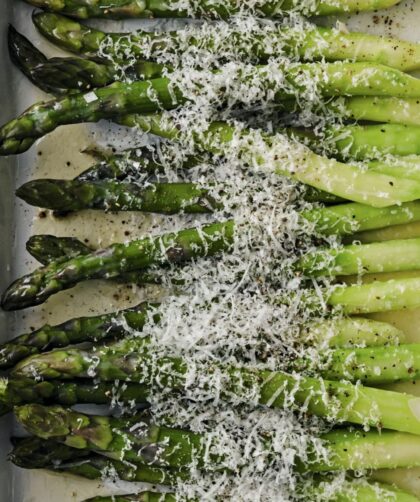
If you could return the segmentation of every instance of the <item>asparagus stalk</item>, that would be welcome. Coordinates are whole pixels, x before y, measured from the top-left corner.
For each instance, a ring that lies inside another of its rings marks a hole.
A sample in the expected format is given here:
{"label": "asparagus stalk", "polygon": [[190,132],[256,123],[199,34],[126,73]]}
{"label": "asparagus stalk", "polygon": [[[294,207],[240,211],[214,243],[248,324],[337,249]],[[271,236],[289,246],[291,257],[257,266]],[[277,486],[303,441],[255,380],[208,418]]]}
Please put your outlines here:
{"label": "asparagus stalk", "polygon": [[[49,407],[33,404],[16,408],[16,416],[20,423],[33,434],[47,440],[52,439],[77,449],[98,451],[110,457],[118,457],[128,460],[132,457],[136,463],[147,463],[152,466],[162,464],[177,468],[182,466],[189,467],[194,461],[205,469],[218,470],[223,467],[223,460],[226,454],[218,448],[212,438],[185,430],[159,426],[143,415],[138,415],[129,419],[117,419],[108,417],[82,414],[59,406]],[[416,435],[391,431],[373,431],[366,433],[344,429],[331,432],[321,436],[329,454],[326,460],[313,455],[313,459],[305,468],[317,472],[347,469],[359,469],[416,466],[420,464],[419,448],[420,438]],[[135,423],[141,430],[141,434],[129,430]],[[398,439],[401,447],[396,449]],[[206,444],[213,447],[206,450]]]}
{"label": "asparagus stalk", "polygon": [[[142,82],[127,83],[117,82],[110,86],[97,89],[88,95],[76,94],[57,100],[35,105],[18,118],[5,125],[0,131],[0,139],[4,155],[13,149],[17,152],[19,140],[44,136],[60,125],[90,121],[97,121],[102,118],[111,118],[116,115],[127,113],[146,113],[160,109],[170,109],[187,102],[179,88],[172,86],[170,78],[158,78]],[[274,101],[280,101],[304,88],[303,80],[309,79],[319,83],[319,91],[326,96],[343,95],[358,95],[408,97],[420,97],[420,83],[417,79],[392,68],[373,63],[340,63],[310,64],[297,64],[290,67],[285,74],[288,87],[274,96]],[[266,75],[266,70],[264,66],[254,68],[255,77]],[[285,71],[279,66],[279,72]],[[268,83],[269,88],[274,84]]]}
{"label": "asparagus stalk", "polygon": [[[89,341],[97,342],[109,338],[123,337],[130,334],[130,330],[141,331],[147,319],[151,319],[157,324],[161,318],[157,311],[158,304],[144,302],[136,308],[99,316],[75,318],[56,326],[45,325],[41,328],[28,334],[21,335],[0,346],[0,369],[12,368],[16,363],[29,356],[73,344]],[[304,331],[304,338],[320,343],[326,343],[332,347],[374,346],[381,345],[403,343],[405,339],[404,333],[387,323],[375,321],[371,319],[347,318],[316,323]]]}
{"label": "asparagus stalk", "polygon": [[389,347],[376,347],[358,348],[338,350],[333,351],[326,357],[327,361],[320,371],[322,375],[326,378],[334,380],[339,379],[346,379],[353,382],[360,381],[367,385],[385,384],[400,381],[418,380],[420,373],[420,344],[409,344]]}
{"label": "asparagus stalk", "polygon": [[[202,0],[189,10],[182,10],[175,1],[154,0],[140,3],[135,0],[88,0],[64,0],[57,2],[50,0],[25,0],[30,4],[40,8],[82,19],[95,17],[113,19],[132,18],[175,17],[219,17],[226,18],[242,10],[245,7],[232,0],[228,2],[211,2]],[[259,4],[257,8],[247,8],[252,13],[256,12],[263,17],[280,17],[284,11],[295,11],[313,15],[327,15],[363,11],[370,11],[390,7],[396,4],[401,0],[319,0],[307,3],[294,0],[277,0],[273,2],[266,1]]]}
{"label": "asparagus stalk", "polygon": [[[226,384],[220,395],[229,401],[237,402],[249,399],[250,392],[257,397],[257,403],[274,408],[295,407],[305,407],[309,413],[329,419],[346,421],[352,423],[382,427],[420,435],[420,423],[416,407],[420,402],[420,398],[400,393],[364,387],[347,383],[263,370],[226,367],[224,371],[226,375]],[[34,374],[44,379],[56,379],[99,378],[104,381],[133,381],[150,386],[156,385],[172,391],[185,390],[188,367],[181,358],[157,357],[151,355],[147,339],[129,340],[93,351],[78,349],[61,350],[32,356],[19,363],[12,372],[13,377],[33,377]],[[24,414],[30,409],[23,406]],[[292,403],[288,400],[293,396]]]}
{"label": "asparagus stalk", "polygon": [[[260,36],[256,35],[249,51],[259,62],[266,62],[273,54],[269,47],[281,43],[286,54],[297,54],[304,60],[324,59],[328,61],[351,60],[362,62],[375,62],[404,71],[412,71],[420,68],[420,45],[383,36],[376,36],[363,33],[345,33],[338,30],[314,26],[306,26],[304,31],[283,28],[268,35]],[[179,51],[177,44],[181,32],[152,33],[139,30],[132,33],[108,33],[80,24],[74,20],[54,13],[40,12],[33,15],[34,24],[43,36],[59,47],[84,56],[97,58],[105,55],[115,59],[122,51],[141,59],[145,57],[144,45],[147,41],[157,47],[165,47],[170,42],[175,51]],[[195,45],[199,41],[201,47],[213,50],[215,43],[214,38],[207,35],[204,42],[199,29],[195,31],[190,29],[189,45]],[[238,32],[233,34],[234,40],[240,43],[242,34]],[[265,43],[267,38],[270,43]],[[77,88],[73,83],[72,88]]]}
{"label": "asparagus stalk", "polygon": [[[29,204],[57,211],[59,214],[88,209],[111,211],[137,211],[158,213],[170,215],[183,212],[191,214],[211,213],[216,209],[222,209],[221,197],[214,196],[209,190],[192,183],[162,183],[148,184],[145,188],[136,183],[121,182],[108,180],[92,181],[78,180],[37,179],[26,183],[16,190],[16,195]],[[303,196],[313,202],[319,201],[336,202],[338,198],[327,193],[323,193],[314,189]]]}
{"label": "asparagus stalk", "polygon": [[113,383],[102,382],[98,383],[92,383],[92,381],[81,382],[37,381],[30,379],[6,379],[4,378],[0,380],[0,408],[5,412],[11,411],[14,406],[29,403],[51,404],[58,403],[66,405],[71,405],[87,403],[94,404],[112,404],[113,402],[142,404],[147,402],[148,390],[145,386],[134,384],[125,384],[119,387]]}
{"label": "asparagus stalk", "polygon": [[151,319],[155,322],[159,322],[159,316],[156,310],[157,304],[144,302],[134,308],[97,316],[75,318],[55,326],[45,325],[39,329],[19,336],[4,344],[0,345],[0,369],[6,369],[11,367],[19,361],[28,356],[56,348],[88,341],[97,342],[107,338],[112,338],[127,336],[132,330],[141,331],[146,322]]}
{"label": "asparagus stalk", "polygon": [[102,480],[106,473],[110,473],[123,481],[140,482],[146,482],[154,484],[175,484],[177,480],[187,479],[187,473],[181,469],[172,470],[144,465],[138,465],[125,461],[123,462],[94,454],[88,451],[70,447],[52,440],[43,440],[34,436],[29,438],[19,439],[9,455],[10,460],[16,465],[22,468],[29,469],[46,468],[58,472],[69,473],[89,479],[95,479]]}
{"label": "asparagus stalk", "polygon": [[401,239],[369,244],[362,244],[348,245],[338,249],[319,249],[304,256],[297,262],[296,268],[309,276],[326,275],[334,276],[339,275],[359,275],[371,273],[399,272],[420,269],[420,239]]}
{"label": "asparagus stalk", "polygon": [[[302,221],[308,221],[317,225],[316,231],[325,235],[344,235],[362,231],[376,229],[413,222],[420,221],[420,203],[414,202],[379,209],[356,203],[343,204],[324,208],[317,208],[302,213]],[[63,237],[58,237],[50,235],[34,235],[26,243],[27,251],[41,263],[45,265],[55,260],[73,257],[79,255],[85,255],[90,253],[94,250],[75,238]],[[142,282],[149,282],[153,279],[152,274],[142,273],[134,273],[139,276]]]}
{"label": "asparagus stalk", "polygon": [[420,307],[420,278],[416,278],[398,279],[383,281],[379,281],[368,284],[345,286],[338,286],[329,296],[327,300],[328,304],[333,307],[340,307],[345,314],[364,314],[399,310],[412,309]]}
{"label": "asparagus stalk", "polygon": [[[35,85],[44,91],[56,95],[72,92],[85,92],[97,87],[103,87],[118,80],[121,74],[113,64],[100,63],[87,59],[75,57],[57,58],[48,58],[34,46],[30,41],[9,25],[8,38],[9,53],[12,61],[25,75]],[[153,62],[137,61],[124,70],[125,77],[132,79],[153,79],[162,75],[162,65]]]}
{"label": "asparagus stalk", "polygon": [[116,211],[139,211],[165,214],[170,215],[182,212],[194,214],[209,213],[223,206],[211,195],[209,190],[192,183],[156,183],[143,187],[136,183],[132,183],[103,180],[95,182],[73,180],[37,179],[26,183],[16,190],[16,195],[29,204],[59,211],[76,211],[84,209],[90,209]]}
{"label": "asparagus stalk", "polygon": [[42,303],[49,297],[56,292],[70,288],[81,281],[96,278],[110,278],[118,276],[122,273],[145,269],[155,265],[166,265],[188,261],[201,256],[210,256],[230,249],[233,243],[234,231],[234,225],[232,221],[226,221],[198,228],[188,229],[151,238],[136,240],[126,244],[115,244],[105,249],[86,255],[77,256],[65,261],[61,260],[55,261],[14,282],[2,296],[2,307],[6,310],[19,309]]}

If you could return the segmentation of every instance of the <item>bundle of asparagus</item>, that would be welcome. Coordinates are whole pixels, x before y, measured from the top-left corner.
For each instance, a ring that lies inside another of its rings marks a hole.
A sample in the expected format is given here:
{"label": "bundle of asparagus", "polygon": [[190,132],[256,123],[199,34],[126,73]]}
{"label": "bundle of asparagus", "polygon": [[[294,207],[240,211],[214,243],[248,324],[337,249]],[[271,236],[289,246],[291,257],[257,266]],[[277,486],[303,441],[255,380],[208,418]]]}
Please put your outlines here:
{"label": "bundle of asparagus", "polygon": [[[45,325],[0,346],[0,368],[10,370],[0,383],[0,413],[12,412],[32,436],[14,441],[11,461],[24,468],[44,468],[98,480],[110,474],[117,479],[167,485],[170,493],[147,492],[112,498],[119,501],[200,500],[213,486],[212,500],[242,500],[243,493],[255,500],[286,500],[292,487],[295,500],[415,501],[417,497],[393,487],[326,473],[419,466],[419,397],[374,387],[418,378],[420,345],[407,342],[406,335],[390,324],[353,316],[420,307],[420,238],[397,239],[367,244],[353,243],[354,233],[420,221],[419,82],[405,72],[420,68],[419,45],[389,38],[316,27],[307,22],[241,25],[234,14],[277,17],[287,12],[319,15],[390,7],[398,1],[336,1],[232,3],[176,3],[27,0],[32,4],[53,12],[34,13],[33,20],[42,36],[78,56],[49,59],[13,28],[8,29],[11,59],[35,85],[59,98],[36,105],[0,129],[0,154],[18,154],[61,125],[106,119],[162,137],[166,153],[185,149],[182,162],[160,162],[154,148],[107,155],[74,179],[37,179],[21,185],[16,194],[28,203],[62,213],[84,210],[152,212],[193,220],[192,225],[101,249],[73,238],[39,234],[28,241],[27,249],[43,266],[13,283],[2,296],[3,310],[17,310],[44,303],[50,296],[93,278],[169,286],[168,298],[112,313],[75,318],[55,326]],[[58,13],[76,17],[215,17],[229,20],[165,33],[107,33],[81,24]],[[64,407],[82,403],[106,404],[123,412],[121,417],[89,415]],[[363,284],[364,274],[406,273],[410,275]],[[260,131],[255,125],[272,120],[271,109],[280,115],[279,123]],[[314,114],[309,129],[304,120],[307,105]],[[342,276],[357,276],[359,283],[343,283]],[[348,118],[381,125],[348,124]],[[310,187],[301,198],[299,182]],[[269,110],[252,123],[261,108]],[[97,496],[90,502],[111,500]]]}

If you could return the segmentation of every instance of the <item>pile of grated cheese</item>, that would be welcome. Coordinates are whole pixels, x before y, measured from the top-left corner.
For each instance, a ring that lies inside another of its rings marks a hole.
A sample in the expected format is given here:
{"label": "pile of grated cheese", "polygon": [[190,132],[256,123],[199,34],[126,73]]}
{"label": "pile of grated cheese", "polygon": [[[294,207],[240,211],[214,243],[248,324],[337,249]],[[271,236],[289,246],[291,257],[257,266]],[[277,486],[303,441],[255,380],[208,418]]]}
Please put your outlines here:
{"label": "pile of grated cheese", "polygon": [[[151,411],[158,423],[169,423],[201,433],[223,453],[225,472],[216,472],[208,462],[208,474],[198,471],[196,462],[190,466],[191,480],[179,482],[175,490],[180,501],[188,498],[206,501],[229,500],[249,502],[308,500],[312,476],[296,469],[297,463],[326,457],[327,453],[319,437],[330,426],[294,407],[293,395],[288,396],[286,410],[273,410],[256,407],[257,395],[239,396],[235,407],[224,399],[224,365],[271,370],[290,370],[294,360],[322,361],[318,349],[302,340],[302,328],[332,315],[325,306],[324,294],[334,287],[330,278],[308,279],[295,271],[293,265],[296,258],[315,249],[320,244],[337,249],[342,243],[333,236],[326,238],[316,235],[315,226],[299,218],[299,213],[315,206],[304,199],[306,187],[274,172],[273,164],[281,159],[287,172],[298,171],[304,148],[292,139],[279,135],[274,150],[267,147],[267,136],[290,123],[322,129],[333,118],[339,122],[342,117],[335,107],[332,112],[318,90],[323,78],[313,79],[309,73],[301,72],[298,82],[289,82],[286,75],[298,62],[298,41],[291,51],[287,44],[292,30],[294,40],[303,40],[311,25],[295,14],[279,24],[241,15],[228,22],[189,26],[176,37],[136,35],[119,39],[107,38],[102,45],[102,55],[118,67],[123,75],[140,54],[171,67],[166,73],[173,87],[181,90],[189,102],[183,109],[162,113],[162,121],[177,125],[179,135],[177,143],[157,142],[150,150],[162,166],[162,172],[154,178],[136,171],[136,163],[127,158],[130,174],[126,180],[144,185],[158,181],[193,181],[222,200],[223,208],[209,215],[179,215],[165,218],[151,216],[151,235],[233,218],[235,222],[235,242],[231,252],[160,271],[164,291],[160,311],[163,318],[158,325],[150,319],[142,331],[131,335],[151,337],[150,359],[169,355],[182,357],[188,367],[186,391],[181,395],[172,395],[156,386],[151,401]],[[211,123],[221,119],[235,128],[230,142],[213,145],[214,155],[203,155],[199,147]],[[291,117],[272,105],[276,94],[286,94],[300,100],[302,112]],[[327,490],[311,496],[311,500],[327,500],[335,495],[334,487],[343,484],[343,474],[328,479]],[[262,50],[269,54],[264,70],[255,70],[255,53]],[[182,168],[186,158],[199,155],[201,160],[194,167]],[[177,5],[188,10],[194,3],[182,0]]]}

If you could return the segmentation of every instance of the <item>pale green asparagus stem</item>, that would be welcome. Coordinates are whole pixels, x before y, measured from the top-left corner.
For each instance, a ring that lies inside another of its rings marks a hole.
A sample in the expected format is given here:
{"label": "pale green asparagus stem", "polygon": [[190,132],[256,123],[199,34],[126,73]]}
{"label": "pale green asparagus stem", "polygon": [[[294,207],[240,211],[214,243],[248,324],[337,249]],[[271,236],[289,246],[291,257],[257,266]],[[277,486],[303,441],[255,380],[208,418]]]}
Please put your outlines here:
{"label": "pale green asparagus stem", "polygon": [[420,221],[420,202],[416,201],[386,208],[377,208],[355,203],[344,204],[306,211],[302,215],[304,220],[316,223],[317,230],[324,235],[343,235],[384,228],[391,226]]}
{"label": "pale green asparagus stem", "polygon": [[420,270],[420,239],[402,239],[369,244],[348,245],[338,249],[320,249],[306,255],[297,262],[296,268],[309,276],[324,275],[351,275],[358,274],[396,272],[415,270]]}
{"label": "pale green asparagus stem", "polygon": [[321,368],[320,373],[326,378],[333,380],[339,380],[343,379],[355,382],[360,381],[364,384],[368,385],[387,384],[399,381],[407,381],[420,379],[420,344],[408,344],[399,346],[379,347],[356,348],[336,350],[327,355],[325,365]]}
{"label": "pale green asparagus stem", "polygon": [[420,307],[420,278],[415,278],[399,279],[384,281],[379,281],[368,284],[345,286],[339,286],[330,294],[327,300],[328,304],[333,307],[340,307],[346,314],[365,314],[377,312],[381,312],[411,309]]}
{"label": "pale green asparagus stem", "polygon": [[376,431],[353,431],[339,430],[328,433],[324,436],[331,451],[328,462],[315,462],[307,467],[315,472],[341,469],[357,470],[362,466],[373,469],[378,468],[411,467],[420,465],[420,457],[419,453],[420,443],[420,437],[411,434],[399,433],[383,430],[380,434]]}
{"label": "pale green asparagus stem", "polygon": [[371,319],[367,319],[356,317],[350,318],[336,319],[329,321],[323,321],[315,324],[311,324],[303,333],[303,340],[307,339],[311,342],[321,346],[335,348],[373,347],[385,345],[397,345],[405,342],[406,338],[403,332],[390,324]]}

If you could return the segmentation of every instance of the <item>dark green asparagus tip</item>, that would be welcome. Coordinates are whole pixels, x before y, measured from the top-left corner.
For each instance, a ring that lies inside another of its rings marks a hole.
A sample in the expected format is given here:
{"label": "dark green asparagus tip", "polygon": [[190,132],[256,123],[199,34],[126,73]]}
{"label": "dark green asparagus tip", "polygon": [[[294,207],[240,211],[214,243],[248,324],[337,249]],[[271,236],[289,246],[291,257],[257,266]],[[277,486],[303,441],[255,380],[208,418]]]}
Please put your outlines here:
{"label": "dark green asparagus tip", "polygon": [[43,207],[47,207],[48,209],[59,210],[63,209],[60,201],[62,200],[62,190],[59,181],[61,180],[40,179],[36,180],[33,180],[24,184],[16,190],[16,196],[33,206]]}
{"label": "dark green asparagus tip", "polygon": [[76,238],[70,237],[58,237],[47,234],[42,234],[40,235],[35,235],[30,237],[26,244],[26,248],[28,253],[44,265],[47,265],[49,262],[65,258],[70,258],[82,254],[86,254],[92,252],[92,249]]}
{"label": "dark green asparagus tip", "polygon": [[8,44],[9,54],[12,61],[28,78],[31,78],[30,71],[33,67],[39,64],[45,63],[47,59],[41,52],[37,50],[29,40],[18,32],[12,25],[9,25],[8,32]]}
{"label": "dark green asparagus tip", "polygon": [[67,461],[74,461],[89,456],[90,452],[87,450],[79,450],[56,442],[52,440],[44,440],[37,437],[29,437],[25,438],[12,438],[11,441],[14,448],[9,454],[9,460],[21,468],[29,469],[52,468],[57,465]]}
{"label": "dark green asparagus tip", "polygon": [[[33,12],[32,19],[34,24],[40,33],[54,44],[59,46],[67,50],[78,53],[84,52],[90,48],[97,48],[101,38],[106,35],[102,32],[81,24],[65,16],[57,14],[45,12]],[[92,47],[89,46],[92,42]]]}
{"label": "dark green asparagus tip", "polygon": [[[67,435],[70,431],[71,425],[70,421],[74,418],[72,411],[60,406],[45,406],[34,404],[27,404],[29,405],[18,406],[14,408],[14,412],[17,419],[25,428],[26,430],[34,435],[44,439],[59,438]],[[81,423],[78,425],[82,426],[85,425]],[[78,418],[81,415],[77,414]]]}

